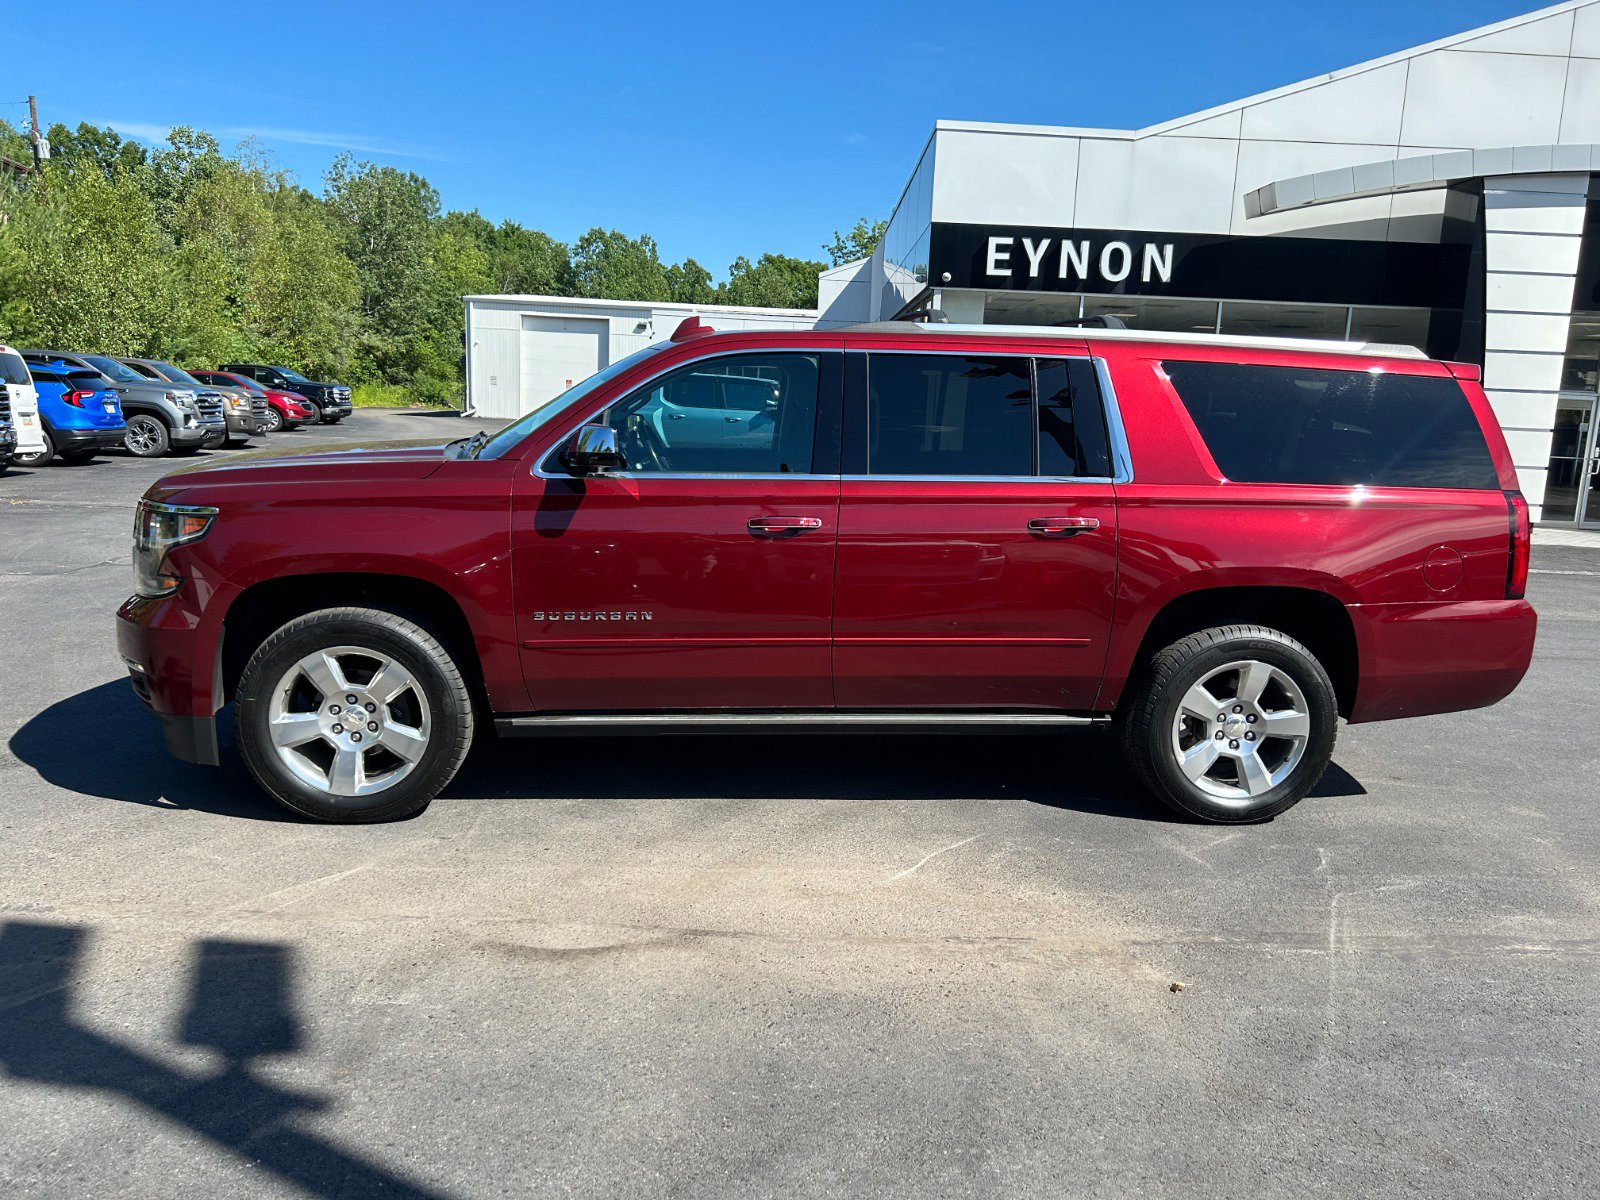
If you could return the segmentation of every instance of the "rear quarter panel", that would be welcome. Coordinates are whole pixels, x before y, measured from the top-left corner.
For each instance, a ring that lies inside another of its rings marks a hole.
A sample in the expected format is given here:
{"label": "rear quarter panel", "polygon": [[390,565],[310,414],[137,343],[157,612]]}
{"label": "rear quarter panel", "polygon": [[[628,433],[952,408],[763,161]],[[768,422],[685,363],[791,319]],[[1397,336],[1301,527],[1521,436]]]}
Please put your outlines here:
{"label": "rear quarter panel", "polygon": [[[1129,437],[1134,482],[1119,486],[1120,566],[1117,617],[1099,708],[1115,707],[1135,669],[1143,638],[1160,609],[1181,595],[1201,589],[1241,586],[1294,587],[1326,592],[1350,612],[1361,662],[1352,721],[1469,707],[1499,699],[1519,680],[1532,648],[1531,609],[1505,601],[1510,535],[1507,501],[1499,491],[1239,484],[1226,481],[1160,366],[1165,360],[1237,361],[1237,350],[1100,343],[1094,351],[1106,358]],[[1252,352],[1252,360],[1292,366],[1399,371],[1435,377],[1449,374],[1441,363],[1342,356],[1336,359],[1289,350]],[[1485,430],[1502,484],[1516,485],[1502,437],[1491,415]],[[1487,402],[1467,384],[1468,396],[1483,423]]]}

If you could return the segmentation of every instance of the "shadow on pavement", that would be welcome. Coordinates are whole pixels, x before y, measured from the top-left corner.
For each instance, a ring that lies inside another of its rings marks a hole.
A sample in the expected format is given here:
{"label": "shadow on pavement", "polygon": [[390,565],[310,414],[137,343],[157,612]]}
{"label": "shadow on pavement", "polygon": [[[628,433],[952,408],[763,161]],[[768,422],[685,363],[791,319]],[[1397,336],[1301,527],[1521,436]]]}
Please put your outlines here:
{"label": "shadow on pavement", "polygon": [[80,1024],[74,1011],[74,990],[88,935],[84,927],[15,920],[0,924],[0,1071],[23,1083],[117,1097],[227,1150],[311,1195],[331,1198],[379,1196],[418,1200],[441,1195],[298,1127],[299,1118],[328,1108],[323,1098],[290,1091],[257,1076],[253,1062],[265,1056],[291,1054],[303,1046],[301,1026],[293,1008],[293,959],[289,947],[277,943],[204,940],[196,944],[188,1001],[178,1037],[183,1044],[211,1049],[222,1061],[215,1069],[201,1071],[169,1065],[143,1049],[131,1047]]}
{"label": "shadow on pavement", "polygon": [[[1094,729],[1054,735],[913,736],[905,734],[504,739],[482,734],[466,765],[441,798],[633,799],[1018,800],[1053,808],[1157,822],[1180,820],[1141,790],[1125,768],[1111,730]],[[231,709],[220,717],[223,767],[212,768],[183,763],[167,754],[157,720],[119,679],[56,703],[27,722],[11,739],[10,750],[49,782],[67,790],[127,802],[255,820],[294,819],[257,788],[244,769],[231,742]],[[1359,782],[1334,764],[1311,793],[1313,799],[1367,794]],[[85,729],[93,729],[98,750],[93,756],[72,753]]]}

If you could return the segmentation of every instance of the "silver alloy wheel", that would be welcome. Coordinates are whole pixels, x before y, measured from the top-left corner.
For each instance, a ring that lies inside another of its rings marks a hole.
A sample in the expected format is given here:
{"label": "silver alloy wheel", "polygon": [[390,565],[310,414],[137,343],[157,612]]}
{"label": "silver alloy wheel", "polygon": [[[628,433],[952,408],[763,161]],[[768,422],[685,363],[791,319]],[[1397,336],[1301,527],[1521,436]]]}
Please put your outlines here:
{"label": "silver alloy wheel", "polygon": [[380,792],[400,782],[414,770],[429,745],[432,715],[422,686],[396,659],[366,647],[338,646],[310,653],[288,669],[273,689],[268,707],[268,733],[279,760],[300,782],[336,797],[360,797]]}
{"label": "silver alloy wheel", "polygon": [[266,432],[269,434],[277,432],[282,428],[283,422],[282,415],[274,408],[269,407],[266,419]]}
{"label": "silver alloy wheel", "polygon": [[1301,689],[1285,670],[1258,660],[1242,660],[1212,670],[1184,694],[1172,727],[1171,746],[1181,772],[1200,790],[1222,803],[1242,807],[1285,782],[1304,757],[1311,734],[1310,708]]}
{"label": "silver alloy wheel", "polygon": [[135,454],[149,454],[159,448],[159,430],[154,419],[147,416],[136,416],[126,424],[125,446]]}

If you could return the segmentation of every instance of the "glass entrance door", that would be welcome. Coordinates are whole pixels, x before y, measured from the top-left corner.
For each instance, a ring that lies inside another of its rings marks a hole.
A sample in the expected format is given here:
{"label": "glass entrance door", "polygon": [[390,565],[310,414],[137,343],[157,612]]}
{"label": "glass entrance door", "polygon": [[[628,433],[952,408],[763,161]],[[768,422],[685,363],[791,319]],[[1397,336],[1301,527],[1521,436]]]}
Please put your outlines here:
{"label": "glass entrance door", "polygon": [[1597,412],[1600,402],[1594,395],[1561,397],[1557,411],[1543,512],[1543,522],[1600,527],[1600,431],[1597,427]]}

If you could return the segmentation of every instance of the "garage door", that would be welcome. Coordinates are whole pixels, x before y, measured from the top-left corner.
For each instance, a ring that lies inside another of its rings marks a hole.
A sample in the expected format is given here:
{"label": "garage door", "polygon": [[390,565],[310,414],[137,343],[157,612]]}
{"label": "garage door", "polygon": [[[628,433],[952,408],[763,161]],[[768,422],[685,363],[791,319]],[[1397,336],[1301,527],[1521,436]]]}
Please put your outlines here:
{"label": "garage door", "polygon": [[606,319],[560,317],[524,316],[521,337],[521,403],[523,412],[532,411],[600,369],[606,362],[608,323]]}

